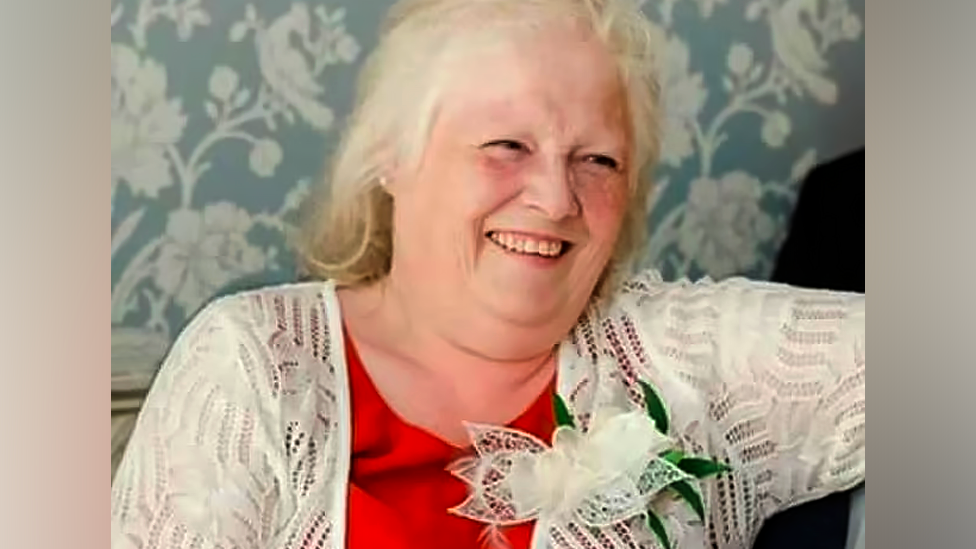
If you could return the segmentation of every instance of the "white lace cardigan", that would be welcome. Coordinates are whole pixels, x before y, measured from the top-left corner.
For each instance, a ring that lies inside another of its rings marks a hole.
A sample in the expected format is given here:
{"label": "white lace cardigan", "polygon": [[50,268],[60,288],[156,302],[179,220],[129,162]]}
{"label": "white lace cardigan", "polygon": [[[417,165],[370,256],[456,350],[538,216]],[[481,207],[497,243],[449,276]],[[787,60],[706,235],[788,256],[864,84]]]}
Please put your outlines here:
{"label": "white lace cardigan", "polygon": [[[707,517],[703,525],[687,507],[675,505],[665,519],[674,548],[749,548],[764,518],[784,508],[859,484],[865,478],[865,300],[861,295],[809,291],[743,280],[666,283],[653,271],[629,279],[606,304],[591,307],[560,347],[556,389],[584,419],[600,386],[622,383],[636,408],[642,406],[638,378],[656,385],[671,411],[672,432],[688,449],[728,463],[734,471],[702,481]],[[326,282],[281,286],[224,297],[205,308],[181,334],[158,373],[111,488],[112,548],[337,549],[345,547],[347,484],[350,461],[350,401],[339,306],[333,284]],[[648,548],[659,546],[641,521],[600,529],[576,529],[567,537],[537,530],[535,547]]]}

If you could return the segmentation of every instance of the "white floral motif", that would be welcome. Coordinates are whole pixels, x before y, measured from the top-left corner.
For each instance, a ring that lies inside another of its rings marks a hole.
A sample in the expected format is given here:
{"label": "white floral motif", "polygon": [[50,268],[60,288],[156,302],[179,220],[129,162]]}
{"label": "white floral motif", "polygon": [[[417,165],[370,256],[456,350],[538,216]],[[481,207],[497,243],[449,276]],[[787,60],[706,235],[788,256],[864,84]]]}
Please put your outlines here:
{"label": "white floral motif", "polygon": [[251,169],[256,175],[266,178],[274,175],[276,169],[283,157],[283,152],[279,144],[275,141],[268,139],[260,139],[254,143],[249,158],[249,165]]}
{"label": "white floral motif", "polygon": [[797,185],[809,172],[816,164],[817,160],[816,151],[812,149],[809,149],[795,161],[791,170],[790,179],[792,184]]}
{"label": "white floral motif", "polygon": [[820,9],[821,0],[787,0],[779,6],[767,6],[768,15],[774,51],[790,80],[791,87],[798,95],[807,92],[817,101],[824,104],[834,104],[837,99],[837,84],[826,73],[830,66],[824,56],[828,48],[838,41],[856,39],[862,30],[860,19],[851,12],[846,0],[827,0],[824,9]]}
{"label": "white floral motif", "polygon": [[214,67],[209,80],[209,93],[216,99],[223,102],[230,101],[233,93],[237,90],[240,80],[236,71],[229,67],[223,65],[219,65]]}
{"label": "white floral motif", "polygon": [[[655,3],[658,9],[658,13],[663,24],[670,26],[673,21],[673,14],[674,8],[680,0],[660,0]],[[698,5],[700,14],[702,18],[710,18],[714,12],[715,8],[718,4],[727,4],[729,0],[694,0]],[[643,6],[649,0],[638,0],[638,5]]]}
{"label": "white floral motif", "polygon": [[829,65],[818,50],[813,34],[803,25],[803,19],[816,9],[817,0],[789,0],[779,9],[774,11],[770,20],[775,53],[792,78],[819,102],[830,104],[836,102],[837,86],[832,80],[823,74]]}
{"label": "white floral motif", "polygon": [[[295,3],[287,13],[266,26],[257,16],[253,6],[248,5],[245,20],[237,23],[230,30],[231,41],[242,41],[249,31],[254,31],[260,71],[278,107],[294,109],[307,123],[320,130],[328,129],[334,121],[334,114],[330,108],[318,100],[325,90],[315,79],[326,67],[340,63],[351,63],[359,54],[359,44],[346,32],[343,22],[345,11],[341,9],[328,13],[321,4],[311,12],[305,3]],[[304,50],[294,47],[295,41],[303,46]],[[317,25],[313,34],[313,14]]]}
{"label": "white floral motif", "polygon": [[156,263],[155,283],[166,292],[174,296],[175,302],[188,311],[194,310],[221,287],[242,276],[258,272],[265,268],[266,259],[262,250],[247,241],[247,234],[254,224],[249,213],[228,201],[206,205],[202,212],[184,209],[171,212],[167,226],[166,236]]}
{"label": "white floral motif", "polygon": [[846,40],[855,40],[860,36],[863,29],[863,25],[858,17],[849,11],[843,15],[841,22],[841,36]]}
{"label": "white floral motif", "polygon": [[706,18],[710,17],[713,13],[717,5],[722,4],[727,4],[729,0],[695,0],[699,7],[702,18]]}
{"label": "white floral motif", "polygon": [[754,53],[751,47],[743,43],[735,43],[730,47],[727,61],[728,67],[731,73],[738,76],[746,75],[748,70],[752,67],[754,58]]}
{"label": "white floral motif", "polygon": [[167,77],[165,68],[151,58],[141,59],[133,49],[121,44],[113,44],[111,50],[112,76],[111,158],[113,195],[119,182],[125,182],[135,191],[154,199],[162,189],[172,185],[174,180],[166,150],[177,143],[181,137],[186,121],[180,100],[166,97]]}
{"label": "white floral motif", "polygon": [[768,213],[761,208],[760,201],[763,195],[763,185],[757,178],[743,171],[736,171],[725,174],[721,179],[699,178],[692,182],[683,224],[679,232],[678,246],[683,253],[693,258],[714,277],[724,277],[752,267],[759,259],[757,244],[770,240],[773,236],[774,224]]}
{"label": "white floral motif", "polygon": [[[765,21],[770,32],[772,47],[767,59],[762,59],[750,43],[731,42],[726,55],[727,74],[721,77],[721,90],[703,87],[708,93],[726,91],[725,101],[709,119],[702,120],[705,94],[694,93],[696,74],[688,71],[687,47],[679,41],[671,41],[667,71],[663,76],[662,180],[675,180],[670,171],[684,167],[684,160],[695,156],[700,162],[687,199],[677,204],[658,201],[669,209],[656,221],[645,261],[635,263],[644,266],[666,266],[671,277],[696,276],[690,272],[694,267],[716,278],[769,268],[767,248],[772,248],[783,235],[776,233],[786,225],[783,216],[774,219],[766,211],[790,206],[795,198],[795,176],[785,183],[759,180],[743,172],[721,178],[740,181],[721,192],[714,164],[723,145],[731,141],[730,122],[741,117],[759,117],[758,136],[765,147],[776,150],[794,142],[793,111],[788,105],[790,98],[809,99],[826,106],[838,100],[838,86],[830,72],[827,54],[839,42],[856,40],[864,32],[861,18],[852,10],[849,0],[752,0],[743,6],[748,21]],[[663,0],[655,4],[664,25],[673,33],[672,11],[679,0]],[[701,1],[699,13],[704,20],[720,2]],[[710,208],[730,221],[706,221],[700,212]],[[742,199],[733,200],[733,204],[754,203],[747,207],[716,205],[726,199],[725,192]],[[687,75],[682,81],[686,89],[678,91],[674,78],[683,72]],[[759,197],[769,197],[773,202],[758,204]],[[742,132],[736,128],[736,140],[743,140]],[[723,168],[736,172],[735,166]]]}
{"label": "white floral motif", "polygon": [[668,40],[665,65],[663,70],[662,103],[664,118],[663,122],[661,158],[662,162],[673,167],[677,167],[694,152],[693,142],[694,124],[705,103],[707,96],[702,73],[690,73],[690,52],[687,45],[677,35],[672,35]]}
{"label": "white floral motif", "polygon": [[764,143],[771,148],[779,148],[784,144],[791,131],[792,127],[789,117],[784,113],[780,111],[775,111],[765,116],[761,130],[761,136]]}
{"label": "white floral motif", "polygon": [[[248,231],[256,224],[286,239],[294,229],[287,217],[297,208],[296,199],[305,192],[303,185],[292,186],[279,209],[250,213],[229,201],[210,203],[197,210],[198,189],[215,163],[214,157],[235,149],[226,145],[243,144],[247,147],[246,165],[256,177],[273,181],[285,159],[278,131],[279,120],[292,126],[298,120],[319,131],[331,127],[335,115],[322,101],[325,89],[321,79],[327,66],[352,62],[359,54],[359,43],[344,30],[344,10],[294,3],[284,14],[265,23],[253,5],[245,6],[245,19],[231,26],[230,41],[239,43],[252,33],[260,73],[256,87],[228,64],[215,63],[204,83],[208,96],[201,104],[203,133],[193,142],[187,142],[184,134],[187,118],[180,98],[166,98],[166,67],[136,50],[147,50],[150,27],[168,19],[174,23],[178,40],[188,41],[194,29],[211,23],[199,0],[139,0],[132,10],[117,4],[111,12],[113,30],[127,23],[135,47],[113,42],[112,165],[113,214],[112,261],[127,259],[112,287],[112,324],[125,323],[130,312],[148,312],[142,326],[169,333],[167,317],[175,305],[186,318],[202,302],[237,279],[277,267],[276,258],[280,245],[272,244],[263,249],[248,242]],[[145,214],[159,210],[162,204],[125,203],[131,210],[116,213],[115,191],[119,182],[130,185],[136,200],[157,200],[162,189],[173,187],[173,210],[168,212],[165,233],[132,249],[133,240],[159,217]],[[260,134],[262,121],[268,133]],[[123,23],[123,10],[130,17]]]}
{"label": "white floral motif", "polygon": [[201,0],[185,0],[182,4],[177,0],[164,0],[161,5],[157,5],[155,0],[140,0],[134,20],[130,27],[134,42],[138,48],[143,49],[147,48],[147,33],[150,26],[159,18],[168,18],[176,25],[177,35],[180,40],[185,41],[189,40],[195,26],[208,26],[211,21],[209,14],[200,7]]}

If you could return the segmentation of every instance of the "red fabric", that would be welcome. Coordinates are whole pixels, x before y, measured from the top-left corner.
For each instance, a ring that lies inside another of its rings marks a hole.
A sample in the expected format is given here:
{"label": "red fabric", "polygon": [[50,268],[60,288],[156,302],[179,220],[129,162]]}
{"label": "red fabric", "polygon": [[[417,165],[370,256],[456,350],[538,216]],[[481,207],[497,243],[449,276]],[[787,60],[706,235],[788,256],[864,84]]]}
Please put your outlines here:
{"label": "red fabric", "polygon": [[[470,454],[472,450],[455,447],[428,432],[407,423],[388,407],[369,378],[351,341],[346,337],[346,346],[351,392],[352,420],[352,458],[350,480],[347,548],[352,549],[478,549],[489,546],[482,535],[487,525],[448,513],[447,509],[461,503],[467,496],[467,485],[444,469],[456,459]],[[552,407],[552,389],[551,385],[534,403],[509,425],[548,441],[554,427]],[[513,549],[527,549],[530,545],[533,522],[502,530]]]}

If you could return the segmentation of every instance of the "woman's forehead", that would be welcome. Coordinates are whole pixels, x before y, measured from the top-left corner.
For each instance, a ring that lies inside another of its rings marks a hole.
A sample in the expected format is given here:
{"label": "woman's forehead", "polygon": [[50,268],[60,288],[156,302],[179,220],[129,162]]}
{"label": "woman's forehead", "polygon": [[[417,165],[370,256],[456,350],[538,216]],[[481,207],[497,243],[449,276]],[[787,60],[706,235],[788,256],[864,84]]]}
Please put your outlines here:
{"label": "woman's forehead", "polygon": [[472,122],[503,123],[508,119],[550,115],[572,116],[578,124],[589,118],[589,124],[617,119],[622,113],[625,97],[614,61],[600,42],[565,33],[523,39],[457,58],[445,70],[449,76],[440,101],[440,112],[448,118],[458,118]]}
{"label": "woman's forehead", "polygon": [[[615,79],[617,67],[605,44],[591,32],[568,27],[554,25],[539,29],[534,33],[513,33],[501,36],[494,42],[473,41],[469,47],[458,48],[458,55],[449,55],[445,68],[461,73],[464,80],[481,84],[492,83],[497,85],[517,83],[528,86],[543,84],[547,82],[572,80],[578,82],[585,76],[591,81],[609,81]],[[512,78],[517,82],[506,82]]]}

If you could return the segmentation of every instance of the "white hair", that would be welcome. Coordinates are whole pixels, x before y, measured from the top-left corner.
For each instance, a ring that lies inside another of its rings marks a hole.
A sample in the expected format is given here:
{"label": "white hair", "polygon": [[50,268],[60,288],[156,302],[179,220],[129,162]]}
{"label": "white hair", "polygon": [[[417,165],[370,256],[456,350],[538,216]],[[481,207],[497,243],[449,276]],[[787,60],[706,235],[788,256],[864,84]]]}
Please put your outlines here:
{"label": "white hair", "polygon": [[357,100],[327,178],[309,202],[299,254],[304,271],[314,277],[335,280],[338,284],[349,285],[378,280],[389,272],[392,253],[392,197],[384,191],[381,180],[394,167],[419,161],[427,142],[436,109],[449,76],[449,60],[456,60],[485,45],[503,43],[519,33],[560,22],[582,24],[604,44],[616,62],[631,123],[631,195],[620,237],[605,275],[631,258],[643,244],[651,170],[657,162],[659,147],[659,98],[658,65],[663,46],[660,34],[632,0],[402,0],[393,6],[381,31],[379,44],[367,59],[358,83]]}

